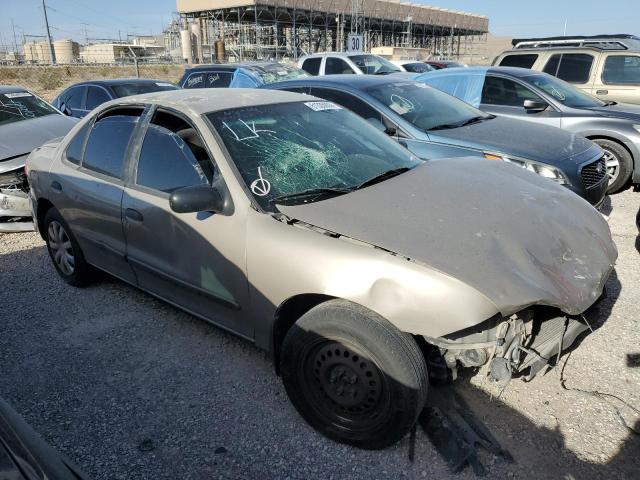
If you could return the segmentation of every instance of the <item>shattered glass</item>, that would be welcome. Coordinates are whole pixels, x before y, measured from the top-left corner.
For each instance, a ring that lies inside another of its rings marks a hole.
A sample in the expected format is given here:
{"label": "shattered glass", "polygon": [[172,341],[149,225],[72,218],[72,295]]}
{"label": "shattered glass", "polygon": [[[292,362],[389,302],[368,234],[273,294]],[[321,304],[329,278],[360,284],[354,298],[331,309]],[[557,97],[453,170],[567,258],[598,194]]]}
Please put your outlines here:
{"label": "shattered glass", "polygon": [[0,94],[0,125],[16,122],[58,113],[55,109],[39,98],[28,92],[16,92],[12,93]]}
{"label": "shattered glass", "polygon": [[329,102],[296,102],[268,106],[244,108],[212,113],[208,117],[222,138],[242,177],[260,205],[267,210],[273,210],[272,201],[276,197],[318,188],[354,188],[369,179],[389,170],[406,167],[411,168],[420,163],[418,159],[357,116]]}

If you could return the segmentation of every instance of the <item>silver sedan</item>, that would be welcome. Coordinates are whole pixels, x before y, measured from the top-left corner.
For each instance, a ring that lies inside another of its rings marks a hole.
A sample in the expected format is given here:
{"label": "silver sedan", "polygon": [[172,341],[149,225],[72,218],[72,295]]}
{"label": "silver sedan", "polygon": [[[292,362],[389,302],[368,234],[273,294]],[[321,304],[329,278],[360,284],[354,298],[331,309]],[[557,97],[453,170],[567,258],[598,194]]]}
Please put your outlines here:
{"label": "silver sedan", "polygon": [[565,188],[508,163],[459,158],[424,163],[356,115],[332,103],[311,96],[279,91],[202,89],[159,93],[111,101],[90,113],[64,140],[44,146],[30,156],[28,166],[34,212],[54,265],[63,280],[78,287],[89,282],[95,269],[103,270],[193,314],[237,334],[271,352],[293,405],[312,426],[334,439],[365,448],[381,448],[400,439],[412,428],[425,403],[429,377],[453,377],[458,366],[486,366],[495,379],[534,375],[586,328],[581,316],[598,300],[617,255],[607,223],[592,206]]}

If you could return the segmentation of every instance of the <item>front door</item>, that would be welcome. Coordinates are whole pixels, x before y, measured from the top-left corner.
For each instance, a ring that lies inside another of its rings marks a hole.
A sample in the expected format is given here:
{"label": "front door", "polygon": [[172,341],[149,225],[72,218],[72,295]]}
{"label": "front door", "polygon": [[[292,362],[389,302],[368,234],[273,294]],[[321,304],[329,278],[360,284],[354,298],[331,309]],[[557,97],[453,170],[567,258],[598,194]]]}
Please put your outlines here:
{"label": "front door", "polygon": [[251,325],[241,318],[242,309],[246,308],[248,292],[245,267],[245,230],[243,222],[238,221],[237,215],[225,215],[206,212],[178,214],[172,211],[169,205],[170,193],[182,187],[222,181],[201,136],[188,120],[174,113],[159,109],[153,115],[142,144],[137,165],[130,173],[130,181],[124,191],[122,207],[127,248],[127,257],[135,273],[140,287],[199,316],[203,317],[248,338],[253,336]]}

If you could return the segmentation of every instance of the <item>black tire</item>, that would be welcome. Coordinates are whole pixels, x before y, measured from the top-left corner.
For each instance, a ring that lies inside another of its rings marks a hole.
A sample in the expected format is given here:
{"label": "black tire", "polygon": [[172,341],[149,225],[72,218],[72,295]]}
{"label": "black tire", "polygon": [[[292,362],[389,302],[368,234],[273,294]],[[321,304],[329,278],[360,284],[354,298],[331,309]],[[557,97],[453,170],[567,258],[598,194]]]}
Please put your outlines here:
{"label": "black tire", "polygon": [[[614,141],[606,139],[599,139],[597,138],[592,140],[601,147],[605,151],[605,155],[608,154],[613,155],[618,161],[618,172],[615,179],[611,179],[606,193],[615,193],[619,192],[627,187],[633,171],[633,158],[626,148]],[[610,174],[609,167],[606,171]]]}
{"label": "black tire", "polygon": [[[56,208],[52,207],[46,212],[43,223],[43,232],[51,260],[56,270],[63,280],[69,284],[76,287],[81,287],[90,283],[95,277],[95,269],[86,262],[82,251],[76,239],[68,225]],[[64,255],[66,261],[60,261],[60,257],[56,255]],[[67,269],[65,265],[71,265],[71,270]],[[62,246],[68,242],[69,246],[66,248]],[[73,257],[71,261],[68,260],[69,256]],[[65,251],[61,254],[59,253],[61,249]],[[59,235],[56,240],[56,235]]]}
{"label": "black tire", "polygon": [[280,369],[286,391],[295,408],[310,425],[333,440],[366,449],[380,449],[395,443],[406,435],[414,425],[425,404],[428,384],[427,367],[421,350],[411,335],[400,331],[385,319],[364,307],[342,300],[331,300],[312,309],[301,317],[289,330],[283,342],[280,359]]}

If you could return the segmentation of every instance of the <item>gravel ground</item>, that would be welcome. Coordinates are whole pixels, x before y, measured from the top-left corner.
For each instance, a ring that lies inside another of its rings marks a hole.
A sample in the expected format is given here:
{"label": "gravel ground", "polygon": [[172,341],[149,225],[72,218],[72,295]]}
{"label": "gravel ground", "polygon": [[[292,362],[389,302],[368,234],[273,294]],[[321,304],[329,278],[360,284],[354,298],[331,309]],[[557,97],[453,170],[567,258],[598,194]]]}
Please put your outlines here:
{"label": "gravel ground", "polygon": [[[95,479],[182,478],[351,478],[475,478],[470,468],[454,475],[421,430],[417,432],[414,462],[408,461],[409,438],[382,452],[361,451],[331,442],[310,429],[293,409],[267,355],[248,343],[161,302],[117,280],[107,278],[93,286],[80,290],[67,286],[57,276],[49,262],[44,244],[36,234],[0,235],[0,306],[0,392],[48,442],[71,458]],[[478,376],[460,379],[454,388],[514,458],[513,463],[489,454],[481,456],[492,478],[639,478],[640,466],[640,335],[638,331],[640,279],[637,232],[633,221],[640,202],[640,194],[629,191],[612,197],[610,223],[620,254],[615,274],[608,283],[610,297],[600,309],[596,329],[572,353],[563,356],[560,367],[528,383],[514,380],[504,388],[484,381]]]}

